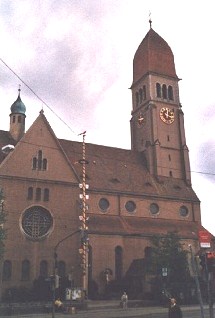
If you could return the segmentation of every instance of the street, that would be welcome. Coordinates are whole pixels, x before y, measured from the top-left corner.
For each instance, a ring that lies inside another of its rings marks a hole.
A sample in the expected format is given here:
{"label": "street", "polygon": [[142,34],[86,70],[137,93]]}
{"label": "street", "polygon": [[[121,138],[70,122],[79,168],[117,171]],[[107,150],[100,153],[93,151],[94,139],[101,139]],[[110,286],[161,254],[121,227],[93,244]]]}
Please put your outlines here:
{"label": "street", "polygon": [[[168,314],[168,309],[163,307],[144,307],[140,308],[130,308],[126,309],[118,308],[96,308],[84,311],[79,311],[74,314],[55,313],[55,318],[64,318],[73,316],[77,318],[119,318],[123,317],[138,318],[167,318]],[[182,306],[183,317],[190,318],[202,318],[199,306]],[[52,313],[47,314],[32,314],[20,315],[4,316],[4,318],[18,317],[21,318],[53,318]],[[204,318],[209,318],[208,306],[204,306]]]}

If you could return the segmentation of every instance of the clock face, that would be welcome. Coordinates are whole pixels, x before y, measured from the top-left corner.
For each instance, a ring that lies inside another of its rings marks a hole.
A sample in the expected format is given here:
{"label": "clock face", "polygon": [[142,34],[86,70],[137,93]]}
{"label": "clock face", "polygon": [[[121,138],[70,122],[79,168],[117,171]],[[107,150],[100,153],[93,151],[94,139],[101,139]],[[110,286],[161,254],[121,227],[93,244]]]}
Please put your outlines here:
{"label": "clock face", "polygon": [[170,109],[167,107],[163,107],[162,109],[161,107],[160,113],[160,117],[162,121],[168,124],[169,124],[173,123],[174,119],[174,111]]}

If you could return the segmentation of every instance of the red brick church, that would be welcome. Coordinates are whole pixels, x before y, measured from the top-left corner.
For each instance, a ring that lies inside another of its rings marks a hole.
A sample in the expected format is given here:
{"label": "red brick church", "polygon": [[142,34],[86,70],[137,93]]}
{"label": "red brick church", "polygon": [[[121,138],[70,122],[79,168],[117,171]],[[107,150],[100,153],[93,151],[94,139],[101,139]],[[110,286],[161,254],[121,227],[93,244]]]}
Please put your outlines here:
{"label": "red brick church", "polygon": [[[201,225],[200,202],[191,185],[189,154],[185,136],[184,115],[179,96],[179,79],[176,73],[173,54],[167,42],[151,28],[134,54],[133,66],[131,127],[131,150],[121,149],[86,143],[86,183],[89,184],[87,206],[89,247],[88,258],[88,281],[97,284],[99,294],[104,290],[108,273],[108,280],[115,280],[123,278],[136,260],[144,259],[146,251],[150,246],[149,238],[156,234],[164,234],[176,231],[185,245],[192,244],[194,251],[199,249],[198,235]],[[4,204],[7,215],[5,226],[7,235],[1,273],[1,284],[2,294],[13,288],[31,288],[34,282],[41,278],[47,279],[54,273],[54,252],[57,245],[58,274],[62,278],[69,278],[74,286],[82,286],[82,276],[79,233],[72,235],[80,228],[80,216],[82,212],[82,202],[80,196],[80,188],[83,166],[79,163],[83,155],[83,143],[57,138],[42,110],[29,129],[25,132],[26,109],[19,91],[18,98],[10,108],[10,118],[9,131],[0,130],[0,186],[3,190],[5,198]],[[150,288],[145,281],[144,288],[147,292]]]}

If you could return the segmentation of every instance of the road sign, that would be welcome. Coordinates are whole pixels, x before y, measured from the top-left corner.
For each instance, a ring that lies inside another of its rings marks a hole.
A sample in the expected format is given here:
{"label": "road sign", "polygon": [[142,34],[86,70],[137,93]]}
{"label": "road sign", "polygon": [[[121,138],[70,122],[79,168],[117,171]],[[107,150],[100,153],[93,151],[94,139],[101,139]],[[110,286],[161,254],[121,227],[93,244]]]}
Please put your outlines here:
{"label": "road sign", "polygon": [[199,239],[200,247],[205,248],[210,248],[211,246],[211,233],[207,232],[209,231],[204,230],[200,230],[198,234]]}

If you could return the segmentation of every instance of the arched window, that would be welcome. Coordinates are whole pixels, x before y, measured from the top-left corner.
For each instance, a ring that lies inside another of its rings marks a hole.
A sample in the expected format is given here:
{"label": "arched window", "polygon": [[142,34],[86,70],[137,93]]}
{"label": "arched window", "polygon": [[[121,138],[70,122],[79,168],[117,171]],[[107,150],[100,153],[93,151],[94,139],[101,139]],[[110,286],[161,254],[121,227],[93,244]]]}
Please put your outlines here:
{"label": "arched window", "polygon": [[173,100],[174,99],[173,96],[173,90],[172,86],[168,86],[168,98],[169,100]]}
{"label": "arched window", "polygon": [[33,198],[33,187],[29,187],[28,189],[28,193],[27,198],[28,200],[32,200]]}
{"label": "arched window", "polygon": [[43,154],[42,150],[39,150],[37,154],[37,156],[33,157],[33,170],[37,170],[35,169],[42,170],[47,170],[47,163],[48,163],[46,158],[43,158]]}
{"label": "arched window", "polygon": [[32,169],[35,170],[36,170],[37,166],[37,158],[35,157],[33,157],[32,164]]}
{"label": "arched window", "polygon": [[50,189],[46,188],[44,190],[44,201],[49,201],[49,190]]}
{"label": "arched window", "polygon": [[162,95],[163,99],[167,99],[167,88],[166,84],[163,84],[162,87]]}
{"label": "arched window", "polygon": [[123,251],[121,246],[117,246],[115,249],[115,278],[116,280],[120,280],[122,278],[123,270],[123,261],[122,257],[123,255]]}
{"label": "arched window", "polygon": [[65,277],[66,275],[66,265],[64,261],[59,261],[58,264],[58,275],[61,277]]}
{"label": "arched window", "polygon": [[12,122],[15,123],[16,119],[16,116],[13,116],[12,118]]}
{"label": "arched window", "polygon": [[146,86],[144,84],[143,89],[143,100],[147,99],[146,98]]}
{"label": "arched window", "polygon": [[37,156],[33,157],[33,158],[32,166],[33,170],[39,169],[37,170],[47,170],[47,159],[45,158],[43,158],[43,154],[42,150],[39,150],[37,154]]}
{"label": "arched window", "polygon": [[139,102],[139,93],[137,91],[135,95],[136,97],[136,106],[138,106]]}
{"label": "arched window", "polygon": [[41,200],[41,188],[36,188],[36,200],[39,201]]}
{"label": "arched window", "polygon": [[47,261],[43,260],[40,262],[40,276],[46,278],[44,277],[48,277],[48,265]]}
{"label": "arched window", "polygon": [[89,281],[92,281],[92,272],[93,260],[92,247],[90,244],[88,247],[88,277]]}
{"label": "arched window", "polygon": [[42,170],[42,152],[40,149],[38,152],[38,170]]}
{"label": "arched window", "polygon": [[169,176],[172,177],[173,176],[172,171],[169,171]]}
{"label": "arched window", "polygon": [[47,159],[44,158],[43,161],[43,170],[47,170]]}
{"label": "arched window", "polygon": [[26,280],[24,281],[30,280],[30,264],[29,260],[24,260],[23,262],[22,260],[21,276],[21,280]]}
{"label": "arched window", "polygon": [[5,260],[3,264],[2,279],[4,281],[9,281],[11,279],[12,275],[12,265],[11,261],[7,260]]}
{"label": "arched window", "polygon": [[143,99],[143,90],[141,89],[139,89],[139,95],[140,105],[142,103]]}
{"label": "arched window", "polygon": [[158,98],[161,98],[161,85],[158,83],[156,83],[156,93]]}
{"label": "arched window", "polygon": [[18,123],[21,123],[21,116],[19,114],[18,119]]}

